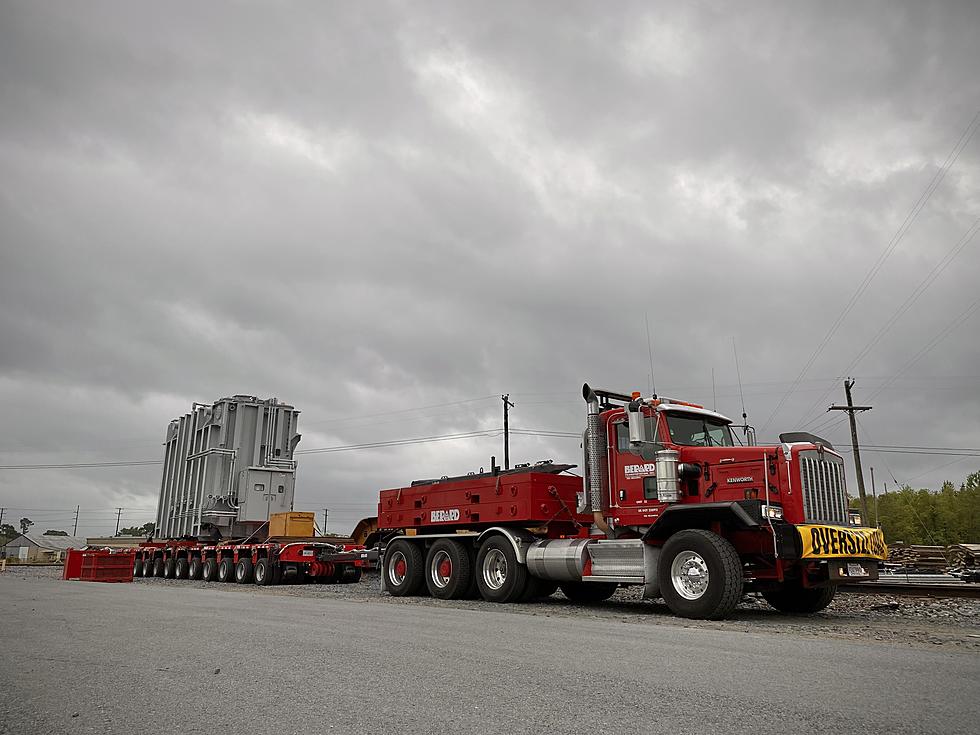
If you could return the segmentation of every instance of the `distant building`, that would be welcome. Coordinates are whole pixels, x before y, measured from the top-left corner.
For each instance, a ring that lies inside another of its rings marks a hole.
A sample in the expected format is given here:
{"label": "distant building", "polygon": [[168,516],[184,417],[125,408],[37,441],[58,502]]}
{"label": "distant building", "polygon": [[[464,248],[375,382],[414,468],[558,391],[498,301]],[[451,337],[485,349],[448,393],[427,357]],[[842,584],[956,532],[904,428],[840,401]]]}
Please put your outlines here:
{"label": "distant building", "polygon": [[19,561],[25,563],[56,563],[64,560],[67,550],[71,548],[83,548],[87,545],[84,539],[69,536],[51,535],[45,535],[38,533],[26,533],[14,538],[0,548],[0,557],[13,561]]}

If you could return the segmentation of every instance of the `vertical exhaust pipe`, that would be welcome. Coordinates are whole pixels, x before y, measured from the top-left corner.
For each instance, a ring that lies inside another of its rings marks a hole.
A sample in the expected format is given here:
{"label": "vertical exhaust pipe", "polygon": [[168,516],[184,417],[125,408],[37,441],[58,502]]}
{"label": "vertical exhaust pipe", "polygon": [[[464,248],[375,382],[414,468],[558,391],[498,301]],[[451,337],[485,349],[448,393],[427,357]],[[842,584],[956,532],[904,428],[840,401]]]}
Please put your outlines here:
{"label": "vertical exhaust pipe", "polygon": [[603,515],[604,500],[603,495],[604,491],[603,474],[602,470],[605,452],[605,442],[600,417],[600,406],[598,397],[586,382],[583,386],[583,397],[588,406],[585,442],[585,455],[587,466],[588,487],[586,488],[595,524],[604,534],[609,535],[611,530]]}

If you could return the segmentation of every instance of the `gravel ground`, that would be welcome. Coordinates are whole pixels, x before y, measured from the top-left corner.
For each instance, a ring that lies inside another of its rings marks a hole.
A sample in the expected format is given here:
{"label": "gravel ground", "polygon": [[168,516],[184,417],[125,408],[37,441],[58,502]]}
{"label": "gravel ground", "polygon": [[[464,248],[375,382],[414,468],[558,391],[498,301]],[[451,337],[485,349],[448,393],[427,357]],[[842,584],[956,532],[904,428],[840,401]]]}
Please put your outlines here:
{"label": "gravel ground", "polygon": [[[959,650],[980,652],[980,600],[949,598],[916,598],[879,594],[841,592],[825,611],[811,616],[790,616],[776,612],[757,595],[747,595],[730,618],[722,621],[693,621],[674,617],[661,600],[641,600],[639,587],[621,588],[609,601],[587,606],[569,603],[560,592],[545,600],[525,604],[495,605],[481,601],[443,601],[427,597],[395,598],[381,592],[379,574],[368,573],[359,584],[341,585],[304,584],[263,587],[258,586],[141,578],[134,579],[135,586],[165,587],[175,585],[230,591],[248,591],[257,595],[336,599],[425,607],[504,611],[513,614],[550,617],[574,616],[653,625],[665,625],[714,630],[798,635],[917,647],[942,647]],[[0,578],[15,576],[24,579],[51,579],[62,575],[59,567],[14,567],[7,570]]]}

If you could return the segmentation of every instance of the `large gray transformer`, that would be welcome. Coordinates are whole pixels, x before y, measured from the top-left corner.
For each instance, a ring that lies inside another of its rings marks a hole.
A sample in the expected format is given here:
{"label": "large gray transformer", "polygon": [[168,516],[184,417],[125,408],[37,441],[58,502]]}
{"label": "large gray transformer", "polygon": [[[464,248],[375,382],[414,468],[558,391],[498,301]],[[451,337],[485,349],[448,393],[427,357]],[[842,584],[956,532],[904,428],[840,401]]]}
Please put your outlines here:
{"label": "large gray transformer", "polygon": [[159,538],[190,536],[215,539],[256,535],[272,513],[292,511],[296,465],[292,454],[301,437],[296,430],[299,411],[273,398],[263,400],[253,396],[236,395],[218,400],[211,405],[195,403],[189,413],[170,422],[166,435],[163,475],[157,513],[155,536]]}

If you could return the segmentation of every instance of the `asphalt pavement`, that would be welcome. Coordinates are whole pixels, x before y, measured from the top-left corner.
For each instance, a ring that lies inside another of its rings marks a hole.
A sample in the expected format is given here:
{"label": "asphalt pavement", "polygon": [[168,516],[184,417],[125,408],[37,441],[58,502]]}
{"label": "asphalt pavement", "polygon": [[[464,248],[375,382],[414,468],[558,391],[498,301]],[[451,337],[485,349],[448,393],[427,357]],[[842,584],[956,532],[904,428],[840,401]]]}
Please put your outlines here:
{"label": "asphalt pavement", "polygon": [[388,604],[370,600],[290,597],[169,585],[103,584],[0,576],[0,732],[20,735],[72,733],[202,733],[240,735],[251,733],[631,733],[802,732],[975,733],[980,719],[980,655],[971,651],[948,651],[803,636],[684,628],[683,624],[650,626],[611,619]]}

